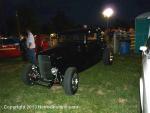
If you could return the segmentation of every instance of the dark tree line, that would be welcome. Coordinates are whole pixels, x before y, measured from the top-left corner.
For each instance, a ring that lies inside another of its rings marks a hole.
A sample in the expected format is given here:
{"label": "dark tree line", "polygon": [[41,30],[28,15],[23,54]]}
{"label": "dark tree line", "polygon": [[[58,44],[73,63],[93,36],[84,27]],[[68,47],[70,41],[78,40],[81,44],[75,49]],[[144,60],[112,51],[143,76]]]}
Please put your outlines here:
{"label": "dark tree line", "polygon": [[[15,11],[14,14],[10,16],[6,16],[4,13],[4,9],[5,10],[2,6],[1,0],[0,2],[0,34],[17,35],[25,31],[26,28],[31,29],[32,32],[36,34],[48,34],[52,32],[56,32],[63,31],[63,30],[75,28],[76,26],[80,26],[81,27],[83,25],[78,25],[67,17],[66,13],[64,11],[58,10],[54,16],[50,18],[45,23],[41,21],[45,21],[46,20],[42,17],[39,17],[37,10],[34,9],[34,8],[24,4],[23,5],[19,5],[16,9],[16,13]],[[127,22],[123,20],[115,19],[112,18],[110,22],[110,27],[112,26],[116,27],[127,26],[134,26],[134,20],[131,20],[131,22]],[[105,28],[106,24],[105,18],[101,17],[100,22],[101,22],[101,26]]]}
{"label": "dark tree line", "polygon": [[71,28],[74,26],[73,22],[66,16],[65,12],[61,11],[57,11],[56,15],[55,15],[46,22],[47,23],[41,24],[41,21],[45,21],[45,19],[43,18],[38,17],[38,12],[34,11],[32,8],[21,5],[22,6],[18,7],[14,15],[12,16],[6,17],[3,24],[0,25],[0,30],[3,31],[3,34],[14,35],[18,35],[20,33],[24,32],[27,28],[32,30],[35,34],[40,34],[44,33],[56,32]]}

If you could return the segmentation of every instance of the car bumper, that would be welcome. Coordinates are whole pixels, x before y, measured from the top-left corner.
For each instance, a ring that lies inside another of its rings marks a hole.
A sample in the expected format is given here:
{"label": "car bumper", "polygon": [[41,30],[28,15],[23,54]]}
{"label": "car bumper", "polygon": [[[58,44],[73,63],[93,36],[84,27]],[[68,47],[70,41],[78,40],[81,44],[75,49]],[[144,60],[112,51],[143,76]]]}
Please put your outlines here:
{"label": "car bumper", "polygon": [[15,57],[21,56],[21,52],[18,50],[14,48],[5,49],[7,48],[3,49],[0,49],[0,58],[4,58]]}

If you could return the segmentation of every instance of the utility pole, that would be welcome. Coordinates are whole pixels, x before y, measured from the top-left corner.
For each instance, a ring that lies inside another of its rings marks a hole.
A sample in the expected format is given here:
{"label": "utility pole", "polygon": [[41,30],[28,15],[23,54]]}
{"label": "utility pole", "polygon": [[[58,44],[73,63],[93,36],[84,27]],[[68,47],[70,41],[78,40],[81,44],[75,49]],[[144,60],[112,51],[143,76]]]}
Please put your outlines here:
{"label": "utility pole", "polygon": [[20,36],[20,26],[18,13],[16,10],[16,17],[17,29],[17,34],[19,38]]}

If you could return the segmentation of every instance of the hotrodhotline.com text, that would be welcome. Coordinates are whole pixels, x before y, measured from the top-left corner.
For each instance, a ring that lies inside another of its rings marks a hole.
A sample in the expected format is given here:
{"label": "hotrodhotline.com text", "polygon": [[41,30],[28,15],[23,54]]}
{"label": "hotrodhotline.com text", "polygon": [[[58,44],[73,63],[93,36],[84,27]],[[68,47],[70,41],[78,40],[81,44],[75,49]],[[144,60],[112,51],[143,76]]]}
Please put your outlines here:
{"label": "hotrodhotline.com text", "polygon": [[4,110],[23,110],[38,109],[78,109],[79,107],[80,106],[75,106],[61,105],[2,105],[4,106],[0,106],[1,109]]}

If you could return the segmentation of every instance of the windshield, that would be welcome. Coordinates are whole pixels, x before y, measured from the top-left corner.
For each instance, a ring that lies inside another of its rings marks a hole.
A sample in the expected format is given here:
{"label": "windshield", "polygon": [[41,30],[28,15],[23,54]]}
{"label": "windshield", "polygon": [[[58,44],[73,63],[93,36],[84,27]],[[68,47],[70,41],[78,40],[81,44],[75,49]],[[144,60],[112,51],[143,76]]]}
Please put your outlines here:
{"label": "windshield", "polygon": [[16,38],[12,39],[13,38],[9,39],[3,38],[4,39],[0,39],[0,45],[6,45],[19,43],[19,39]]}
{"label": "windshield", "polygon": [[77,42],[85,40],[84,39],[84,35],[61,35],[59,38],[59,42],[62,43],[73,42]]}

